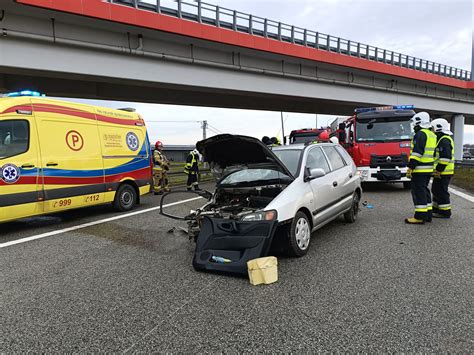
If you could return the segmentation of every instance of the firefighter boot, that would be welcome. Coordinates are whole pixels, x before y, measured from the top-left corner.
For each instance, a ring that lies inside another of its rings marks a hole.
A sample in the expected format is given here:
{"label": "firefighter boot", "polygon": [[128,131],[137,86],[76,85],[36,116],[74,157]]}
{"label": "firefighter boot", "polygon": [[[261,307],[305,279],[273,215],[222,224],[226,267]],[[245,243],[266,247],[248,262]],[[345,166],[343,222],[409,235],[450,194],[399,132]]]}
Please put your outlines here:
{"label": "firefighter boot", "polygon": [[449,219],[451,216],[446,214],[442,214],[437,212],[433,212],[433,218]]}
{"label": "firefighter boot", "polygon": [[425,222],[424,220],[420,220],[413,217],[409,218],[407,218],[405,219],[405,223],[410,224],[424,224]]}

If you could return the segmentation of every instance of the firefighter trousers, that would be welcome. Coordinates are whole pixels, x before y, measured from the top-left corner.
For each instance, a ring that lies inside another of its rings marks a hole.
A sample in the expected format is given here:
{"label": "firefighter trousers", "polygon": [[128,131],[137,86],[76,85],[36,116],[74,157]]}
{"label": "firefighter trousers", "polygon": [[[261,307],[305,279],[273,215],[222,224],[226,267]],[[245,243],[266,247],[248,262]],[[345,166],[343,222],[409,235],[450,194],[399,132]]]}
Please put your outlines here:
{"label": "firefighter trousers", "polygon": [[196,174],[189,173],[188,175],[187,182],[187,188],[190,189],[194,186],[196,189],[198,185],[198,176],[197,172]]}
{"label": "firefighter trousers", "polygon": [[434,178],[432,183],[433,205],[433,212],[444,216],[451,217],[451,209],[450,194],[448,189],[452,175],[445,175],[438,178]]}
{"label": "firefighter trousers", "polygon": [[164,191],[169,191],[169,183],[167,173],[167,171],[162,169],[161,167],[155,167],[154,166],[153,171],[154,193],[161,193]]}
{"label": "firefighter trousers", "polygon": [[425,221],[431,221],[432,217],[432,203],[431,194],[428,186],[431,178],[431,174],[425,174],[420,173],[412,175],[411,184],[411,191],[412,197],[415,207],[415,211],[414,218]]}

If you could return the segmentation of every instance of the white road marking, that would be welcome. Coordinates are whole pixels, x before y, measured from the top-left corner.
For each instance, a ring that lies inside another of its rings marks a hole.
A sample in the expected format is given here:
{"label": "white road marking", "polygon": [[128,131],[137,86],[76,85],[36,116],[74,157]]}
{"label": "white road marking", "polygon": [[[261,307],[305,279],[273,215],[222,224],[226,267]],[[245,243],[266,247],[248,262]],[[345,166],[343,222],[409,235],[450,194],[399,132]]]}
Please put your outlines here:
{"label": "white road marking", "polygon": [[474,196],[472,196],[470,195],[457,190],[451,187],[449,187],[449,192],[450,192],[469,201],[474,203]]}
{"label": "white road marking", "polygon": [[[45,233],[33,236],[11,241],[0,244],[0,249],[11,246],[44,238],[84,228],[126,218],[133,216],[158,210],[161,208],[157,206],[154,207],[129,213],[116,216],[83,224],[63,229]],[[197,197],[163,205],[163,207],[169,207],[197,200],[203,197]]]}

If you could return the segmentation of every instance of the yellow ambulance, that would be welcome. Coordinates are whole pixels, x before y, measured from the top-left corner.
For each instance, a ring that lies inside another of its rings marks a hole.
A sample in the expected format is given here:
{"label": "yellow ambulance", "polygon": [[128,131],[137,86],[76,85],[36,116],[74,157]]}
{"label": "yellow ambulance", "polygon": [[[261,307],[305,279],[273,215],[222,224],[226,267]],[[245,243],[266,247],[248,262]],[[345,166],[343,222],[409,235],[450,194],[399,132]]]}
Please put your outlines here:
{"label": "yellow ambulance", "polygon": [[118,211],[130,211],[140,200],[140,196],[150,192],[152,177],[152,168],[149,142],[144,121],[137,113],[49,99],[42,96],[35,92],[25,91],[17,93],[13,93],[0,98],[0,222],[76,208],[108,203],[112,203]]}

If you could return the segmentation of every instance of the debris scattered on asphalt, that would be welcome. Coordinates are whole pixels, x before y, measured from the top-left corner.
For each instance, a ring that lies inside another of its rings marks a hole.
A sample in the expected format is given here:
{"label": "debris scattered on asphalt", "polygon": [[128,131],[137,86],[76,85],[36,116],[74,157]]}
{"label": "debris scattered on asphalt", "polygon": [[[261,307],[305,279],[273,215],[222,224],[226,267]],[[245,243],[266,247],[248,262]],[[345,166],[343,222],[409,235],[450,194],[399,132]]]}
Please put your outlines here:
{"label": "debris scattered on asphalt", "polygon": [[169,233],[173,233],[177,231],[182,232],[188,234],[188,232],[186,228],[180,227],[172,227],[171,229],[166,232]]}
{"label": "debris scattered on asphalt", "polygon": [[370,204],[366,201],[365,200],[362,204],[363,206],[369,209],[374,209],[374,206],[371,204]]}
{"label": "debris scattered on asphalt", "polygon": [[249,280],[252,285],[266,284],[270,284],[278,281],[277,258],[273,256],[265,257],[250,260],[247,262],[247,266],[248,270]]}

